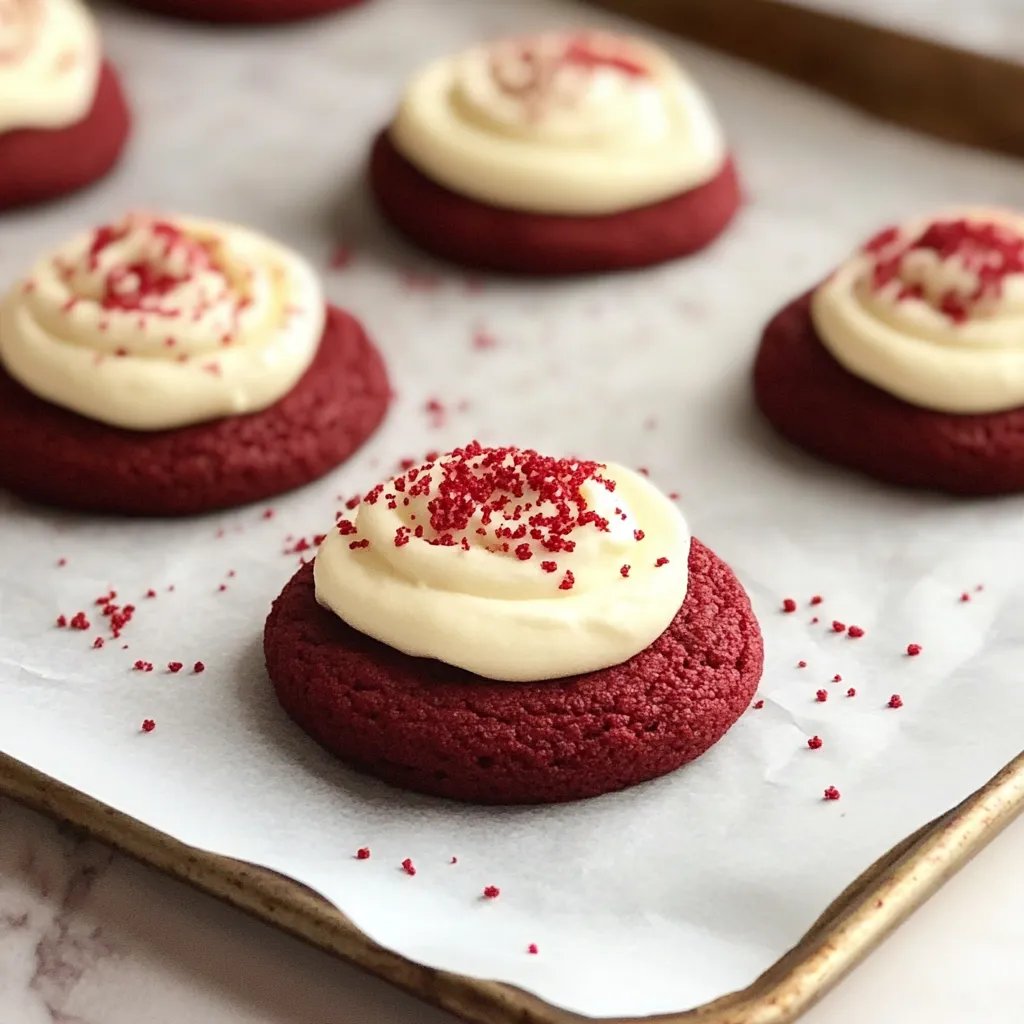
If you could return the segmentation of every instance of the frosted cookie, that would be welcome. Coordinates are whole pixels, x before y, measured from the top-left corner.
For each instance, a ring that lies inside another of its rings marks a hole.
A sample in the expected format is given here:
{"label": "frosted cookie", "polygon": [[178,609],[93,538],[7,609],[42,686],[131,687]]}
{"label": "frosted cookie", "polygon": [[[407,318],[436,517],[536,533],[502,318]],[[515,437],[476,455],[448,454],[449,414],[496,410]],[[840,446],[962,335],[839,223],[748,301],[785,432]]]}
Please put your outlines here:
{"label": "frosted cookie", "polygon": [[857,251],[823,283],[776,314],[764,333],[754,372],[756,399],[765,415],[783,436],[816,455],[891,483],[970,496],[1024,491],[1024,215],[1005,210],[965,207],[885,229]]}
{"label": "frosted cookie", "polygon": [[116,163],[130,134],[130,115],[115,70],[103,58],[98,28],[81,0],[0,0],[0,209],[49,200],[84,187],[105,175]]}
{"label": "frosted cookie", "polygon": [[733,217],[741,200],[735,170],[715,115],[699,88],[666,52],[642,40],[596,32],[551,34],[501,41],[435,62],[417,75],[407,87],[394,120],[374,143],[370,168],[371,184],[379,206],[390,222],[415,243],[435,255],[470,267],[536,275],[608,271],[649,265],[693,253],[712,242]]}
{"label": "frosted cookie", "polygon": [[127,0],[131,5],[157,13],[189,20],[214,23],[274,23],[306,19],[338,11],[367,0]]}
{"label": "frosted cookie", "polygon": [[74,238],[40,260],[0,303],[0,485],[21,496],[76,509],[155,516],[192,514],[258,500],[311,481],[347,458],[377,428],[390,398],[383,361],[358,322],[344,311],[326,304],[315,271],[293,251],[249,229],[211,221],[137,213]]}
{"label": "frosted cookie", "polygon": [[408,789],[471,802],[507,804],[567,801],[618,790],[672,771],[703,753],[724,735],[751,701],[762,671],[762,638],[747,595],[728,567],[691,535],[677,507],[642,476],[620,466],[549,458],[528,450],[483,448],[475,442],[373,488],[353,512],[344,512],[321,546],[314,563],[299,570],[272,607],[263,640],[269,673],[282,706],[313,738],[352,766]]}

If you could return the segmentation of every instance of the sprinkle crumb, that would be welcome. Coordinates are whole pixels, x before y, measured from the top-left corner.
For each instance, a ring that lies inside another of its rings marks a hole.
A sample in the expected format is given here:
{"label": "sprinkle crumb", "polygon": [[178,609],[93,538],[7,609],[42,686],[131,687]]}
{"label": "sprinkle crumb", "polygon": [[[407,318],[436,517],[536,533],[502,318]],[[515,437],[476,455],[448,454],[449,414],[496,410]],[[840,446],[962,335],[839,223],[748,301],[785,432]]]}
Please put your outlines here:
{"label": "sprinkle crumb", "polygon": [[828,691],[824,689],[820,689],[816,691],[816,698],[817,702],[826,702],[828,699]]}
{"label": "sprinkle crumb", "polygon": [[357,850],[355,857],[359,860],[365,860],[369,859],[371,855],[371,851],[368,847],[364,847]]}
{"label": "sprinkle crumb", "polygon": [[824,800],[829,801],[834,801],[839,800],[841,795],[838,789],[834,786],[830,786],[824,790]]}
{"label": "sprinkle crumb", "polygon": [[974,587],[976,592],[981,592],[985,589],[983,584],[979,584]]}
{"label": "sprinkle crumb", "polygon": [[156,725],[155,721],[151,719],[145,719],[141,725],[141,731],[145,733],[150,733],[155,729]]}
{"label": "sprinkle crumb", "polygon": [[670,500],[677,501],[680,497],[680,492],[669,492],[668,497]]}
{"label": "sprinkle crumb", "polygon": [[859,638],[864,636],[865,632],[863,628],[856,625],[850,625],[847,631],[849,637],[854,638]]}
{"label": "sprinkle crumb", "polygon": [[222,583],[221,583],[218,588],[218,592],[223,592],[227,590],[228,588],[226,584]]}
{"label": "sprinkle crumb", "polygon": [[963,603],[969,602],[971,599],[969,592],[963,592],[960,597],[960,602]]}
{"label": "sprinkle crumb", "polygon": [[818,616],[814,616],[810,621],[810,624],[815,625],[813,624],[818,624],[820,620]]}
{"label": "sprinkle crumb", "polygon": [[275,510],[269,506],[263,511],[262,516],[263,520],[268,520],[273,518],[275,514]]}
{"label": "sprinkle crumb", "polygon": [[846,697],[851,698],[855,697],[857,692],[856,689],[851,687],[847,691]]}
{"label": "sprinkle crumb", "polygon": [[416,873],[416,869],[411,859],[409,857],[402,861],[401,867],[407,875],[414,876]]}
{"label": "sprinkle crumb", "polygon": [[157,592],[151,588],[146,591],[145,598],[150,599],[156,598]]}
{"label": "sprinkle crumb", "polygon": [[893,694],[890,698],[887,704],[888,707],[894,709],[900,709],[903,705],[903,700],[899,694]]}
{"label": "sprinkle crumb", "polygon": [[528,947],[528,953],[531,955],[536,955],[540,952],[536,943],[531,943]]}
{"label": "sprinkle crumb", "polygon": [[57,562],[57,567],[63,567],[67,565],[67,558],[61,557]]}
{"label": "sprinkle crumb", "polygon": [[799,668],[806,668],[808,663],[804,660],[800,660],[797,664],[798,669]]}
{"label": "sprinkle crumb", "polygon": [[493,885],[489,885],[483,889],[483,894],[482,894],[485,899],[492,900],[500,896],[500,889]]}
{"label": "sprinkle crumb", "polygon": [[812,750],[820,749],[823,745],[823,741],[819,736],[815,735],[808,739],[807,743],[808,747]]}
{"label": "sprinkle crumb", "polygon": [[922,650],[921,645],[914,643],[910,643],[906,649],[907,656],[914,657],[919,656]]}
{"label": "sprinkle crumb", "polygon": [[765,703],[763,699],[754,703],[753,708],[757,710],[763,709]]}
{"label": "sprinkle crumb", "polygon": [[171,661],[167,667],[169,672],[175,674],[181,671],[183,667],[183,663],[176,661]]}
{"label": "sprinkle crumb", "polygon": [[197,674],[204,672],[206,667],[202,661],[196,661],[193,667],[193,672]]}
{"label": "sprinkle crumb", "polygon": [[785,613],[791,613],[795,612],[797,608],[797,604],[795,600],[791,598],[787,598],[783,600],[782,609]]}
{"label": "sprinkle crumb", "polygon": [[810,605],[815,606],[820,605],[823,601],[823,597],[820,595],[814,595],[810,600]]}
{"label": "sprinkle crumb", "polygon": [[831,628],[836,633],[841,633],[845,632],[847,628],[845,624],[837,620],[833,620]]}

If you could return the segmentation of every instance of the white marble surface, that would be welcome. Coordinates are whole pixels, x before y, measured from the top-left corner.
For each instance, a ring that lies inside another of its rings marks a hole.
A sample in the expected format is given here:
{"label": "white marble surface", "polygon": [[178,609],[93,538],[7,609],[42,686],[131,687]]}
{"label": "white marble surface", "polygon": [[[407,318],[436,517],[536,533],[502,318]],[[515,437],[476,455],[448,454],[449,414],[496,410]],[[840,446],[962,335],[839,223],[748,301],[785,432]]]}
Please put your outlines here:
{"label": "white marble surface", "polygon": [[[430,1008],[310,948],[7,801],[0,801],[0,1024],[364,1024],[455,1024],[455,1018]],[[1019,821],[944,889],[845,982],[805,1017],[806,1024],[1020,1024],[1024,989],[1018,958],[1024,945],[1024,820]]]}

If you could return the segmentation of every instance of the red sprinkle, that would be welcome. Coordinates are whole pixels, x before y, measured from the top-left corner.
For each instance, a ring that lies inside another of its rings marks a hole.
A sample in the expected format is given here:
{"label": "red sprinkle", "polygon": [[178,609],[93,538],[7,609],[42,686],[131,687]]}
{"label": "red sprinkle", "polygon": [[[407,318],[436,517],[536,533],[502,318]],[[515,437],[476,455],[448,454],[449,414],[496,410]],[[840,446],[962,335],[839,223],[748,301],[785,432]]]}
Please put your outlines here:
{"label": "red sprinkle", "polygon": [[151,719],[146,719],[141,723],[141,728],[142,732],[146,733],[150,733],[155,729],[156,725],[155,721]]}
{"label": "red sprinkle", "polygon": [[820,689],[816,691],[816,698],[817,702],[826,702],[828,698],[828,691],[824,689]]}
{"label": "red sprinkle", "polygon": [[403,870],[407,875],[414,876],[416,873],[416,869],[411,859],[407,858],[402,862],[401,866]]}
{"label": "red sprinkle", "polygon": [[847,631],[850,638],[858,638],[863,637],[865,632],[863,628],[856,625],[850,625]]}
{"label": "red sprinkle", "polygon": [[813,606],[820,605],[823,601],[823,597],[820,595],[814,595],[810,600],[810,604]]}
{"label": "red sprinkle", "polygon": [[567,570],[562,580],[559,585],[559,589],[566,591],[571,590],[574,586],[575,581],[574,576],[571,570]]}
{"label": "red sprinkle", "polygon": [[620,569],[620,575],[624,578],[628,578],[631,568],[630,564],[624,564]]}
{"label": "red sprinkle", "polygon": [[669,563],[669,559],[666,557],[660,557],[654,562],[655,567],[661,567]]}
{"label": "red sprinkle", "polygon": [[841,682],[842,680],[842,676],[838,673],[833,676],[832,682]]}
{"label": "red sprinkle", "polygon": [[851,698],[856,696],[856,692],[857,692],[855,688],[849,688],[847,691],[847,697]]}
{"label": "red sprinkle", "polygon": [[71,619],[69,623],[70,628],[78,630],[86,630],[90,628],[90,624],[84,612],[78,611]]}
{"label": "red sprinkle", "polygon": [[176,661],[168,663],[167,669],[172,673],[176,673],[180,672],[183,667],[183,663]]}
{"label": "red sprinkle", "polygon": [[914,643],[912,643],[907,646],[906,652],[908,656],[915,657],[921,653],[922,649],[921,645]]}
{"label": "red sprinkle", "polygon": [[538,947],[536,943],[531,943],[528,947],[528,953],[531,955],[537,955],[539,951]]}
{"label": "red sprinkle", "polygon": [[56,624],[58,628],[66,628],[68,624],[67,617],[63,614],[61,614],[57,617]]}
{"label": "red sprinkle", "polygon": [[103,637],[97,636],[94,640],[92,646],[95,649],[99,649],[104,648],[105,642]]}
{"label": "red sprinkle", "polygon": [[832,623],[832,630],[837,633],[845,632],[846,628],[845,624],[835,619]]}
{"label": "red sprinkle", "polygon": [[823,742],[819,736],[815,735],[808,739],[807,744],[810,749],[814,750],[821,749]]}
{"label": "red sprinkle", "polygon": [[496,899],[500,894],[500,888],[490,885],[483,889],[483,897],[487,899]]}
{"label": "red sprinkle", "polygon": [[784,613],[791,613],[795,612],[797,608],[797,604],[795,600],[791,598],[786,598],[783,602],[782,606]]}
{"label": "red sprinkle", "polygon": [[365,538],[361,540],[351,542],[349,546],[352,550],[369,548],[371,542]]}
{"label": "red sprinkle", "polygon": [[454,856],[450,860],[449,864],[454,865],[458,863],[458,858]]}
{"label": "red sprinkle", "polygon": [[363,847],[358,850],[356,854],[356,859],[360,860],[364,860],[369,859],[371,855],[371,850],[367,847]]}
{"label": "red sprinkle", "polygon": [[228,588],[226,584],[222,583],[221,583],[218,588],[218,592],[223,592],[227,590]]}
{"label": "red sprinkle", "polygon": [[269,507],[263,511],[262,516],[263,520],[268,520],[274,517],[276,511],[271,507]]}
{"label": "red sprinkle", "polygon": [[811,624],[816,624],[820,621],[818,616],[814,616],[810,621]]}
{"label": "red sprinkle", "polygon": [[473,333],[472,344],[473,348],[480,350],[488,350],[497,346],[497,341],[493,335],[482,329],[478,329]]}
{"label": "red sprinkle", "polygon": [[135,662],[133,668],[134,670],[139,671],[148,672],[153,671],[153,664],[140,659]]}
{"label": "red sprinkle", "polygon": [[965,603],[971,600],[970,594],[966,592],[963,592],[960,597],[960,602]]}
{"label": "red sprinkle", "polygon": [[193,672],[197,674],[202,673],[205,669],[205,664],[201,661],[196,661],[193,667]]}
{"label": "red sprinkle", "polygon": [[157,593],[154,589],[150,589],[146,591],[145,597],[151,599],[157,597]]}
{"label": "red sprinkle", "polygon": [[58,567],[62,567],[66,566],[67,562],[66,558],[63,557],[58,560],[57,565]]}
{"label": "red sprinkle", "polygon": [[539,564],[542,570],[548,573],[554,573],[557,569],[557,563],[553,561],[543,561]]}
{"label": "red sprinkle", "polygon": [[797,665],[798,668],[806,668],[808,663],[804,660],[800,660]]}
{"label": "red sprinkle", "polygon": [[832,801],[839,800],[841,795],[838,789],[834,786],[829,786],[824,792],[824,799],[827,801]]}
{"label": "red sprinkle", "polygon": [[753,704],[753,708],[756,710],[761,710],[764,706],[764,700],[759,700]]}
{"label": "red sprinkle", "polygon": [[888,707],[894,709],[900,709],[903,705],[903,700],[899,694],[893,694],[888,701]]}

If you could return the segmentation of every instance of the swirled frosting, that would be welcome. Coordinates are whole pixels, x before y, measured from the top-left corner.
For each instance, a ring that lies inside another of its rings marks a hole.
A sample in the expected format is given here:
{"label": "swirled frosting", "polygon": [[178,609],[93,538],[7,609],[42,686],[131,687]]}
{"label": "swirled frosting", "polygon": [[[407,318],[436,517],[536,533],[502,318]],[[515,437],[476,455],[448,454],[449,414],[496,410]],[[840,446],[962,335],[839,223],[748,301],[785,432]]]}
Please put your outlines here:
{"label": "swirled frosting", "polygon": [[636,39],[592,32],[552,34],[503,41],[439,61],[419,73],[407,88],[389,134],[395,147],[427,176],[455,192],[492,205],[533,212],[569,215],[605,215],[653,203],[706,183],[722,168],[727,154],[715,116],[695,83],[660,49]]}
{"label": "swirled frosting", "polygon": [[325,304],[315,272],[299,255],[256,233],[237,226],[189,218],[132,213],[117,223],[79,235],[38,262],[0,304],[0,360],[13,377],[41,398],[112,426],[147,431],[175,428],[220,417],[263,410],[291,390],[315,357],[324,327]]}
{"label": "swirled frosting", "polygon": [[22,128],[52,129],[65,127],[83,119],[93,103],[97,89],[101,60],[98,32],[89,12],[80,0],[0,0],[0,133]]}
{"label": "swirled frosting", "polygon": [[985,208],[966,208],[884,229],[840,267],[812,296],[812,320],[823,344],[846,370],[909,403],[929,409],[962,414],[995,412],[1024,406],[1024,216],[1010,211]]}
{"label": "swirled frosting", "polygon": [[410,655],[433,658],[493,680],[543,680],[592,671],[622,663],[647,647],[665,630],[680,609],[687,590],[690,536],[684,519],[672,502],[640,475],[616,465],[546,457],[531,450],[484,448],[475,442],[372,488],[350,517],[341,518],[319,548],[315,564],[316,599],[356,629]]}

